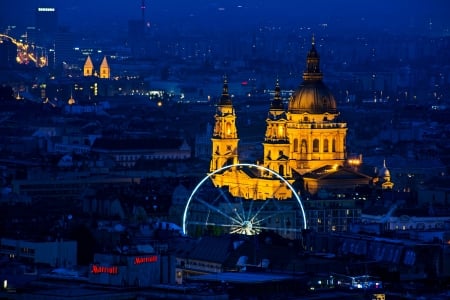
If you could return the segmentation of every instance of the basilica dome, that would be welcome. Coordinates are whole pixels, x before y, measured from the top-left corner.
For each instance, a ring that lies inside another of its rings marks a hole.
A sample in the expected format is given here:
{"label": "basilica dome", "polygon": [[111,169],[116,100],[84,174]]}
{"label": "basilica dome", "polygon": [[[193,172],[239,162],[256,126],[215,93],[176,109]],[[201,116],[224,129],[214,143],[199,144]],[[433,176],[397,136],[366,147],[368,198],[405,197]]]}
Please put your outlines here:
{"label": "basilica dome", "polygon": [[323,82],[322,79],[323,77],[319,65],[320,59],[317,51],[315,47],[315,42],[313,37],[312,46],[307,56],[307,60],[306,69],[303,74],[303,82],[291,97],[288,106],[288,112],[296,114],[308,113],[313,114],[322,114],[326,113],[333,114],[337,113],[335,98]]}
{"label": "basilica dome", "polygon": [[302,114],[300,113],[321,114],[328,113],[333,114],[337,113],[336,102],[333,95],[322,81],[309,81],[305,80],[293,94],[289,102],[288,111],[291,113]]}

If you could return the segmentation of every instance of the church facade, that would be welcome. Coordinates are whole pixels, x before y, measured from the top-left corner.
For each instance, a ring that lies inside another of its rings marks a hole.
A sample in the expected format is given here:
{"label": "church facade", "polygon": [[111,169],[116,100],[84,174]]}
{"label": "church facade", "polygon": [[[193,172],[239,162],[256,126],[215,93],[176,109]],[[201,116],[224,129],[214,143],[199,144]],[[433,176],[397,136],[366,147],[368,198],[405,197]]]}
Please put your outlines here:
{"label": "church facade", "polygon": [[[313,37],[311,47],[306,58],[306,65],[302,82],[290,98],[285,108],[281,96],[280,83],[276,82],[275,93],[270,105],[266,121],[266,130],[263,145],[263,160],[256,163],[260,166],[275,171],[290,183],[299,182],[299,177],[302,185],[300,189],[312,194],[317,194],[320,189],[347,187],[370,184],[372,178],[359,172],[350,166],[347,157],[346,141],[347,131],[347,123],[340,120],[335,98],[323,81],[323,75],[320,69],[320,58],[315,46],[315,42]],[[225,78],[222,94],[219,100],[215,116],[215,123],[212,138],[212,151],[209,171],[216,173],[211,177],[216,187],[226,187],[233,196],[256,200],[276,199],[281,200],[292,197],[292,191],[284,184],[269,172],[265,172],[263,168],[254,168],[250,170],[244,170],[238,167],[229,168],[221,173],[216,171],[226,166],[239,163],[238,147],[239,139],[236,124],[236,113],[229,93],[227,80]],[[327,186],[330,181],[332,185]]]}

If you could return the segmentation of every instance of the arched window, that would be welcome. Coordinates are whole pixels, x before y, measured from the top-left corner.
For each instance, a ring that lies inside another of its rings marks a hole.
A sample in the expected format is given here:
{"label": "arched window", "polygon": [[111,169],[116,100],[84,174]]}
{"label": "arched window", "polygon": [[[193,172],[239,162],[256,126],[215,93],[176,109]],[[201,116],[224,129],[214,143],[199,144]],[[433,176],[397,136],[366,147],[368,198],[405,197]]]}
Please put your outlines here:
{"label": "arched window", "polygon": [[314,139],[313,142],[313,152],[319,152],[319,141],[318,139]]}
{"label": "arched window", "polygon": [[293,150],[294,152],[298,152],[298,140],[296,137],[293,142]]}
{"label": "arched window", "polygon": [[329,149],[328,144],[328,139],[324,139],[323,146],[323,152],[327,152],[329,151],[328,147]]}
{"label": "arched window", "polygon": [[226,135],[229,136],[232,134],[231,129],[231,125],[228,121],[226,124]]}
{"label": "arched window", "polygon": [[332,141],[332,152],[336,152],[336,141],[334,138]]}
{"label": "arched window", "polygon": [[283,138],[284,134],[284,127],[282,125],[278,125],[277,139],[278,138]]}

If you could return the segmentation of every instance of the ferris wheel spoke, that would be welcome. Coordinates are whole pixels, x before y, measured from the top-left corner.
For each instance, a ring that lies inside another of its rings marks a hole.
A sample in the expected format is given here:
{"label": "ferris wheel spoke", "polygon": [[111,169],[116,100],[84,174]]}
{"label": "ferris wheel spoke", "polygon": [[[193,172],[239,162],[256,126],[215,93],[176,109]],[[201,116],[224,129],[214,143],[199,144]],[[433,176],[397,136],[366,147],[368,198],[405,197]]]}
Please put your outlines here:
{"label": "ferris wheel spoke", "polygon": [[253,222],[265,207],[265,206],[270,202],[266,200],[256,212],[250,220],[252,222]]}
{"label": "ferris wheel spoke", "polygon": [[250,217],[252,213],[253,205],[254,201],[252,199],[250,202],[248,213],[248,218],[246,219],[250,219]]}
{"label": "ferris wheel spoke", "polygon": [[242,197],[239,197],[240,207],[241,207],[242,215],[243,219],[246,220],[249,218],[245,216],[245,211],[242,199]]}
{"label": "ferris wheel spoke", "polygon": [[300,228],[295,228],[277,227],[259,226],[253,226],[257,229],[259,229],[264,230],[262,229],[269,230],[278,231],[295,232],[302,232],[302,229]]}
{"label": "ferris wheel spoke", "polygon": [[219,192],[223,199],[225,199],[228,206],[231,212],[232,211],[233,211],[237,218],[242,222],[244,222],[244,219],[240,216],[235,207],[234,208],[229,198],[224,192],[222,189],[219,189]]}
{"label": "ferris wheel spoke", "polygon": [[238,223],[240,223],[239,220],[236,219],[231,216],[228,215],[218,208],[210,204],[203,200],[199,199],[196,200],[208,208],[212,210],[225,217],[233,222]]}
{"label": "ferris wheel spoke", "polygon": [[[262,218],[254,220],[252,218],[252,222],[255,224],[259,224],[264,221],[271,218],[278,216],[283,216],[282,212],[277,211],[277,212],[272,213],[269,215],[265,216]],[[283,212],[290,213],[292,212],[290,211],[283,211]]]}
{"label": "ferris wheel spoke", "polygon": [[[194,235],[199,235],[206,230],[213,230],[214,234],[227,233],[231,234],[254,235],[259,234],[265,230],[277,231],[280,235],[290,238],[296,237],[307,226],[305,214],[302,202],[289,181],[274,171],[264,166],[252,164],[238,164],[227,165],[212,172],[203,178],[195,187],[187,202],[183,216],[183,232],[187,235],[189,225]],[[271,174],[273,189],[271,198],[258,198],[258,189],[250,191],[238,173],[243,172],[242,168],[257,168]],[[225,186],[223,184],[216,185],[215,174],[222,174],[232,167],[239,172],[229,174],[238,176]],[[285,193],[285,188],[289,188],[292,192],[292,198]],[[201,195],[194,196],[202,186]],[[240,195],[240,197],[232,195]],[[204,227],[202,231],[200,227]]]}
{"label": "ferris wheel spoke", "polygon": [[233,224],[225,224],[210,222],[192,221],[188,222],[188,225],[198,225],[211,226],[228,227],[232,227],[237,225]]}
{"label": "ferris wheel spoke", "polygon": [[257,234],[261,232],[262,231],[256,228],[252,228],[240,227],[241,226],[233,228],[230,232],[232,234],[241,234],[252,235]]}

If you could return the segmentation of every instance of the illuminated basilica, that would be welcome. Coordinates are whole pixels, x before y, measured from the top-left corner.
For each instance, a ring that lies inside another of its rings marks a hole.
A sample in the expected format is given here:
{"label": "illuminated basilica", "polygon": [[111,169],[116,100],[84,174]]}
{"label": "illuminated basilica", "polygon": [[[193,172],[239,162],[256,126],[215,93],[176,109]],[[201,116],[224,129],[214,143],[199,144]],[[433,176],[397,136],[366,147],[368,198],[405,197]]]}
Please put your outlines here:
{"label": "illuminated basilica", "polygon": [[[352,189],[359,185],[367,185],[374,181],[372,177],[359,172],[357,167],[361,162],[361,158],[348,159],[346,149],[347,123],[340,120],[335,98],[324,83],[320,65],[320,58],[313,38],[311,48],[306,57],[306,68],[303,74],[303,81],[290,98],[286,109],[282,101],[280,85],[276,82],[275,91],[266,120],[266,129],[263,144],[263,159],[255,164],[275,171],[290,183],[301,182],[299,190],[303,190],[312,195],[316,194],[322,190]],[[229,92],[226,78],[223,84],[223,90],[217,106],[212,141],[212,154],[209,171],[216,173],[211,177],[216,187],[227,187],[231,195],[245,199],[264,200],[273,198],[282,200],[292,197],[291,190],[271,173],[265,172],[263,168],[251,168],[233,167],[218,171],[223,167],[240,163],[238,152],[239,139],[236,124],[236,113]]]}

